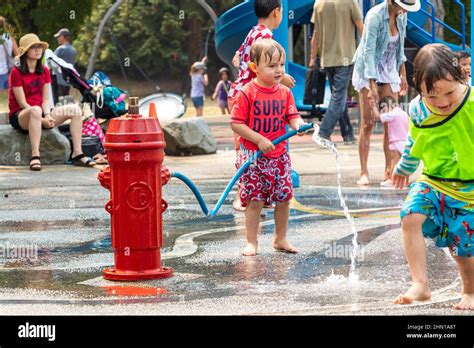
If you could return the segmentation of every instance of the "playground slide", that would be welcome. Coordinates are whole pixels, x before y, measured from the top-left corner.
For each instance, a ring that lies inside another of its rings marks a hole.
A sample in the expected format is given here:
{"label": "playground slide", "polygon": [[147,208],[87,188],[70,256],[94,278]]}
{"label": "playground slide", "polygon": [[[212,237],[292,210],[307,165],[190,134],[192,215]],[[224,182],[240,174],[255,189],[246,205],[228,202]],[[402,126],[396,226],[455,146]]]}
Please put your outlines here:
{"label": "playground slide", "polygon": [[[253,7],[253,0],[245,0],[240,4],[229,10],[219,17],[215,26],[215,42],[218,55],[225,62],[230,65],[233,56],[235,52],[240,46],[248,32],[257,22]],[[315,0],[288,0],[289,11],[292,11],[292,15],[288,22],[288,27],[297,22],[302,24],[309,23],[313,7]],[[305,73],[307,68],[289,61],[288,69],[288,73],[296,79],[296,86],[292,89],[295,97],[296,104],[299,110],[311,110],[311,106],[303,104]],[[419,48],[433,41],[430,34],[414,27],[413,25],[409,24],[407,29],[407,39]],[[419,11],[418,13],[409,13],[409,19],[421,27],[426,23],[428,17]],[[323,110],[327,107],[330,97],[330,93],[328,85],[326,87],[325,101],[322,106]],[[438,39],[435,41],[449,46],[454,50],[458,50],[461,48]],[[423,8],[426,10],[428,6],[425,0],[421,0]]]}

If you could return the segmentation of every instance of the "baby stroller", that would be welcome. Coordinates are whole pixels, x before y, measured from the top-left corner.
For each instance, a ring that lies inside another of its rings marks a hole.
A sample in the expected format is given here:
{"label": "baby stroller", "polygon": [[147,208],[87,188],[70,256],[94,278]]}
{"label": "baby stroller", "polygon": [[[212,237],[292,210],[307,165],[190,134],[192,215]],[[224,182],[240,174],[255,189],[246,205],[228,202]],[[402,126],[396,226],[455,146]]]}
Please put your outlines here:
{"label": "baby stroller", "polygon": [[[94,157],[98,164],[105,163],[104,150],[105,134],[98,121],[97,118],[108,119],[115,118],[127,113],[125,106],[125,93],[119,89],[110,85],[106,86],[98,86],[97,82],[94,87],[88,84],[86,80],[82,78],[73,66],[55,55],[49,48],[45,53],[45,60],[48,66],[61,74],[65,81],[67,82],[79,91],[82,97],[81,103],[90,105],[91,116],[84,120],[82,134],[83,134],[82,143],[84,153],[90,157]],[[61,133],[71,140],[69,125],[63,125],[58,127]],[[54,91],[51,91],[50,96],[51,100],[54,100]],[[106,103],[104,96],[108,94],[108,103]],[[98,157],[101,160],[97,161]],[[101,91],[98,93],[94,92]]]}
{"label": "baby stroller", "polygon": [[121,116],[127,113],[124,100],[126,96],[125,92],[111,85],[109,80],[104,82],[103,78],[104,74],[100,72],[96,72],[91,80],[97,81],[94,86],[89,85],[88,81],[81,77],[73,66],[55,55],[49,48],[45,53],[45,58],[47,65],[60,72],[65,81],[67,82],[79,91],[82,97],[81,103],[90,103],[92,112],[96,118],[109,119]]}

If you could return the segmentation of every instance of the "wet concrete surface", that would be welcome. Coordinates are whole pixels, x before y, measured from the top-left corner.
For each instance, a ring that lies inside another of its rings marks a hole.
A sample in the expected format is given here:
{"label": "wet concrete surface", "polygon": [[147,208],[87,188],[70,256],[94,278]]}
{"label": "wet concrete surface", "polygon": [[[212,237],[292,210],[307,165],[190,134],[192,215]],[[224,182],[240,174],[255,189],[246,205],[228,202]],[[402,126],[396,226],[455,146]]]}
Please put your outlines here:
{"label": "wet concrete surface", "polygon": [[[174,276],[166,279],[135,282],[113,282],[102,279],[101,270],[114,262],[110,233],[110,217],[103,208],[110,195],[96,180],[98,170],[63,166],[49,166],[39,173],[34,173],[23,167],[0,167],[0,244],[1,248],[25,246],[35,249],[35,256],[24,259],[0,257],[0,314],[75,314],[225,314],[290,315],[346,314],[395,315],[428,314],[471,315],[451,309],[460,294],[460,283],[455,264],[450,255],[428,242],[429,267],[433,293],[432,301],[405,306],[392,305],[393,298],[409,286],[410,278],[403,251],[399,225],[398,209],[407,192],[377,187],[383,171],[383,156],[381,140],[375,137],[370,161],[374,184],[367,188],[358,188],[353,185],[358,173],[357,147],[338,144],[341,157],[343,191],[348,207],[354,214],[360,249],[355,266],[359,281],[350,282],[348,278],[351,261],[352,232],[349,223],[343,215],[337,194],[334,156],[326,150],[317,147],[308,136],[296,140],[291,151],[294,168],[301,174],[302,186],[296,190],[289,223],[289,239],[301,252],[295,255],[275,252],[272,247],[274,221],[271,209],[262,216],[259,252],[256,257],[242,257],[240,253],[245,241],[244,218],[243,213],[233,211],[230,204],[237,193],[233,190],[218,215],[213,218],[205,217],[191,192],[174,178],[164,187],[163,196],[170,206],[165,213],[162,256],[163,266],[174,268]],[[197,184],[209,206],[213,207],[234,172],[231,137],[223,128],[226,124],[217,120],[211,127],[218,135],[219,151],[214,155],[189,157],[166,157],[165,162],[170,169],[186,174]]]}

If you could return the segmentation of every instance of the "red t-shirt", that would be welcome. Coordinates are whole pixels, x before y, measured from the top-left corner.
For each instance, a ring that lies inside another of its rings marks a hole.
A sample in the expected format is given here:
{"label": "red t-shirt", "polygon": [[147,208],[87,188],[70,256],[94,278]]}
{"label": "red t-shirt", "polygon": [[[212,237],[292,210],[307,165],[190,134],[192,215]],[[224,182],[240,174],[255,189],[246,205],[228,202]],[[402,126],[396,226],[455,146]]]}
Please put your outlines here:
{"label": "red t-shirt", "polygon": [[[300,117],[296,107],[293,95],[288,87],[278,84],[270,88],[263,87],[253,80],[245,85],[237,96],[235,103],[231,112],[231,116],[230,123],[245,124],[254,131],[262,135],[272,141],[286,133],[286,126],[291,119]],[[275,146],[275,150],[265,154],[266,157],[277,158],[286,152],[286,140]],[[247,149],[252,151],[259,150],[257,145],[240,136],[240,143]]]}
{"label": "red t-shirt", "polygon": [[13,87],[23,87],[25,95],[26,101],[30,106],[42,106],[43,100],[42,92],[44,84],[51,83],[51,79],[49,70],[46,66],[42,66],[44,70],[42,74],[31,73],[23,74],[16,66],[11,72],[9,79],[9,114],[10,116],[21,109],[13,93]]}

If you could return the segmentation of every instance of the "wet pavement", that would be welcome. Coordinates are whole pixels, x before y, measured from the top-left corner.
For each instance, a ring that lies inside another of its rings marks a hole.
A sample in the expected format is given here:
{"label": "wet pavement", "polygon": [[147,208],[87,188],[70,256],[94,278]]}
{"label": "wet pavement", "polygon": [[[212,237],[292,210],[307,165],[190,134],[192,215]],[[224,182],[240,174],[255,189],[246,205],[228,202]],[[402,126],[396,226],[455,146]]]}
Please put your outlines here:
{"label": "wet pavement", "polygon": [[[0,249],[26,247],[34,251],[33,256],[21,259],[0,254],[0,306],[0,314],[10,315],[53,314],[180,314],[330,315],[355,314],[385,315],[428,314],[471,315],[451,309],[460,294],[460,283],[454,262],[449,254],[428,242],[429,267],[433,293],[432,301],[405,306],[392,305],[393,298],[409,286],[410,279],[402,248],[398,210],[406,192],[379,188],[384,165],[381,138],[375,135],[369,164],[375,184],[365,189],[353,187],[359,171],[357,147],[337,143],[341,159],[343,191],[348,206],[354,217],[360,248],[357,256],[356,271],[359,281],[348,281],[353,237],[350,226],[341,209],[337,193],[334,155],[313,143],[309,134],[292,142],[291,151],[293,166],[301,175],[301,187],[295,190],[289,225],[289,239],[301,252],[295,255],[272,251],[273,212],[267,209],[262,217],[259,251],[257,257],[241,257],[240,252],[244,244],[243,214],[232,210],[231,203],[236,193],[234,189],[215,218],[205,217],[191,192],[175,178],[163,188],[163,196],[170,206],[164,215],[163,264],[174,269],[175,275],[167,279],[126,283],[107,281],[102,278],[100,270],[113,264],[110,231],[110,219],[104,208],[110,193],[102,188],[97,179],[98,169],[88,169],[69,166],[46,166],[41,173],[32,173],[25,167],[0,167]],[[165,163],[170,169],[185,174],[197,184],[209,206],[213,206],[234,173],[232,143],[232,137],[223,118],[213,118],[208,120],[220,146],[216,155],[185,157],[165,157]]]}

